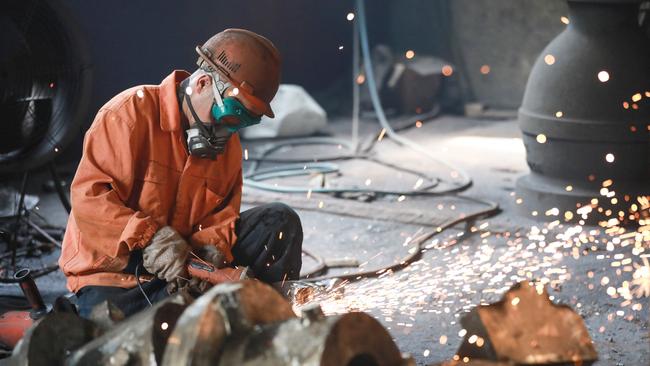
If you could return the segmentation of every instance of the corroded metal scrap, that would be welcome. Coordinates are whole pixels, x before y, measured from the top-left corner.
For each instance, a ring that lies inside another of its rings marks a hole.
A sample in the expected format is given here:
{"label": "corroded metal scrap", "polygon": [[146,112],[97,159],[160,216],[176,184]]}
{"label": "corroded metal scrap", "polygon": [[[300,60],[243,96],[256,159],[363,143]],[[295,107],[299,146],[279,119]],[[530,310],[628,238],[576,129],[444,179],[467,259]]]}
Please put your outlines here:
{"label": "corroded metal scrap", "polygon": [[344,291],[344,286],[341,286],[341,280],[335,280],[323,283],[316,283],[297,280],[298,281],[284,281],[272,284],[273,288],[282,294],[284,298],[288,300],[294,307],[300,307],[309,303],[317,302],[319,298],[324,298],[328,297],[333,298],[342,298]]}
{"label": "corroded metal scrap", "polygon": [[500,362],[484,360],[477,359],[467,360],[467,361],[459,359],[455,360],[447,361],[442,363],[429,365],[430,366],[517,366],[511,362]]}
{"label": "corroded metal scrap", "polygon": [[303,317],[289,319],[283,322],[263,326],[252,329],[242,337],[228,339],[218,364],[223,365],[264,366],[296,365],[315,366],[354,365],[374,365],[378,366],[399,365],[414,365],[412,358],[403,358],[390,335],[378,321],[364,313],[351,313],[334,316],[324,316],[319,306],[303,309]]}
{"label": "corroded metal scrap", "polygon": [[178,319],[188,305],[190,299],[186,297],[179,294],[155,304],[151,308],[134,315],[127,320],[121,322],[100,337],[93,340],[77,350],[69,357],[66,364],[71,366],[84,365],[153,365],[160,364],[168,338]]}
{"label": "corroded metal scrap", "polygon": [[231,337],[239,337],[248,332],[256,325],[273,323],[296,317],[289,303],[276,290],[258,281],[249,280],[235,283],[227,283],[215,286],[189,306],[179,319],[173,332],[168,339],[162,365],[215,365],[221,354],[226,340]]}
{"label": "corroded metal scrap", "polygon": [[467,332],[457,354],[461,358],[511,362],[518,364],[529,364],[533,365],[567,363],[574,364],[585,364],[597,360],[597,354],[582,318],[568,306],[555,304],[551,301],[545,287],[527,282],[521,282],[510,289],[499,302],[490,305],[477,307],[461,319],[461,323]]}
{"label": "corroded metal scrap", "polygon": [[104,332],[114,327],[121,321],[125,320],[127,318],[121,309],[120,309],[108,300],[106,300],[97,305],[93,308],[89,318],[96,325]]}
{"label": "corroded metal scrap", "polygon": [[[318,305],[304,305],[301,317],[297,317],[288,301],[275,289],[261,282],[249,280],[215,286],[195,301],[180,293],[128,318],[108,302],[97,305],[89,321],[71,313],[55,313],[47,315],[32,328],[18,345],[12,358],[0,361],[0,366],[29,365],[196,365],[233,365],[256,366],[304,365],[308,366],[363,365],[390,366],[413,365],[412,358],[403,358],[388,332],[377,320],[364,313],[352,313],[326,317]],[[320,291],[317,287],[292,284],[289,288],[292,299],[304,295],[305,291]]]}

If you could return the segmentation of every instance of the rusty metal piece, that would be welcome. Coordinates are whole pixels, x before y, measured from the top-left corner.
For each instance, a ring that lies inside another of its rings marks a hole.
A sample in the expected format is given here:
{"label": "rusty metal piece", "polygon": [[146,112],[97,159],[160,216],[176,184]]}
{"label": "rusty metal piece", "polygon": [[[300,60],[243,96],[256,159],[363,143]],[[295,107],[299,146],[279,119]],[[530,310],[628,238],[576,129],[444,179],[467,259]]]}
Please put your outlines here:
{"label": "rusty metal piece", "polygon": [[299,306],[310,302],[315,299],[316,296],[325,292],[325,286],[308,282],[298,280],[296,281],[284,281],[271,284],[282,296],[292,304]]}
{"label": "rusty metal piece", "polygon": [[122,310],[120,309],[108,300],[106,300],[97,305],[92,309],[89,319],[95,323],[100,329],[105,332],[114,327],[120,322],[126,318]]}
{"label": "rusty metal piece", "polygon": [[413,359],[409,358],[403,359],[391,336],[379,322],[365,313],[351,313],[328,317],[324,316],[319,306],[310,306],[303,309],[302,318],[289,319],[283,322],[256,327],[243,337],[229,338],[225,343],[219,365],[265,366],[296,365],[314,366],[355,365],[414,365]]}
{"label": "rusty metal piece", "polygon": [[552,303],[545,288],[526,282],[521,282],[510,289],[499,302],[489,305],[476,307],[460,321],[467,333],[457,353],[460,358],[479,359],[495,361],[511,361],[517,364],[536,364],[574,363],[587,364],[597,359],[597,354],[582,318],[568,306]]}
{"label": "rusty metal piece", "polygon": [[320,299],[333,298],[341,298],[344,294],[344,286],[342,286],[343,281],[336,279],[335,280],[316,282],[311,282],[299,280],[291,281],[284,281],[271,284],[281,295],[291,303],[294,308],[300,309],[301,306],[314,302],[319,302]]}
{"label": "rusty metal piece", "polygon": [[168,338],[181,315],[190,301],[187,297],[180,293],[165,300],[155,304],[150,308],[132,316],[126,321],[117,324],[114,328],[75,351],[69,359],[67,365],[151,365],[160,364]]}
{"label": "rusty metal piece", "polygon": [[40,366],[63,365],[65,359],[71,352],[92,339],[99,333],[93,323],[74,314],[68,313],[50,313],[36,322],[34,326],[27,331],[14,350],[10,358],[0,361],[0,365],[5,366],[23,365],[34,366]]}
{"label": "rusty metal piece", "polygon": [[30,316],[34,319],[38,319],[42,317],[48,312],[40,293],[32,277],[28,268],[24,268],[14,273],[14,279],[18,281],[20,288],[27,299],[31,307]]}
{"label": "rusty metal piece", "polygon": [[[444,77],[443,74],[447,62],[436,57],[420,55],[416,58],[403,60],[394,64],[392,70],[391,74],[387,79],[384,91],[383,90],[382,97],[387,99],[387,107],[394,103],[403,114],[419,114],[434,110],[439,102],[439,96]],[[396,102],[391,103],[391,99]]]}
{"label": "rusty metal piece", "polygon": [[213,365],[217,363],[221,354],[223,345],[227,338],[237,338],[242,337],[256,325],[273,323],[296,317],[290,305],[279,293],[269,286],[261,282],[252,280],[222,284],[214,287],[188,307],[179,319],[173,332],[167,341],[167,345],[163,359],[163,365]]}
{"label": "rusty metal piece", "polygon": [[316,290],[314,288],[310,287],[301,287],[303,288],[298,288],[295,290],[295,294],[293,297],[295,303],[300,305],[303,304],[307,303],[314,298]]}
{"label": "rusty metal piece", "polygon": [[510,362],[500,362],[483,360],[475,359],[470,359],[465,362],[465,360],[459,359],[429,365],[430,366],[515,366],[515,364]]}

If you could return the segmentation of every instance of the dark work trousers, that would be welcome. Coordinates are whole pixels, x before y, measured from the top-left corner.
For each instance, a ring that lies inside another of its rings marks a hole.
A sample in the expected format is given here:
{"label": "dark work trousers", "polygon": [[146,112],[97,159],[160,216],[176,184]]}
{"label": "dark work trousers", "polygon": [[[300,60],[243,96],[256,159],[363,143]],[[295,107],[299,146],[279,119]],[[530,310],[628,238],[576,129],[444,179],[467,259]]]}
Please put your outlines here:
{"label": "dark work trousers", "polygon": [[[252,270],[254,277],[264,282],[269,283],[298,279],[302,263],[301,253],[303,236],[302,227],[299,217],[296,212],[286,205],[281,203],[272,203],[253,208],[241,213],[236,225],[237,241],[232,250],[234,258],[233,264],[239,266],[247,266]],[[79,312],[81,316],[88,317],[94,306],[108,299],[128,316],[133,314],[147,307],[148,303],[138,287],[127,289],[109,286],[85,286],[76,293]],[[166,282],[157,278],[151,281],[142,283],[142,287],[150,301],[154,303],[167,297]],[[141,253],[134,253],[125,272],[134,273],[135,266],[141,262]],[[139,265],[139,273],[145,273],[144,269]]]}

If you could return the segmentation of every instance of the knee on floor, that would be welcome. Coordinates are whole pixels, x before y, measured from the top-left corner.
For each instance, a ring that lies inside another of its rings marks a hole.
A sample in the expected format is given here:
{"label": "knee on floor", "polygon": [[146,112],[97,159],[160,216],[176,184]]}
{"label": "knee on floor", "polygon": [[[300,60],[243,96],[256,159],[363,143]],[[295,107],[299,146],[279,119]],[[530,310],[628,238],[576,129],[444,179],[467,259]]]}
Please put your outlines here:
{"label": "knee on floor", "polygon": [[285,225],[289,225],[296,228],[301,230],[302,228],[300,219],[297,213],[289,206],[283,203],[279,202],[275,202],[264,205],[265,210],[268,210],[269,216],[281,218],[283,222],[278,224]]}

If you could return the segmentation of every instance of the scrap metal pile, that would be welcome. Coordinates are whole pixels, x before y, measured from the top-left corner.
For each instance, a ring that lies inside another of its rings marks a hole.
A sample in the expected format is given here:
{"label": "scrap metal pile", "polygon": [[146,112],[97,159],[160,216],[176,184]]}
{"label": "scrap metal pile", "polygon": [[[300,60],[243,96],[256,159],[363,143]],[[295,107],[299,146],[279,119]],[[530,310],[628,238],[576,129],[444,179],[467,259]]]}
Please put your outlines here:
{"label": "scrap metal pile", "polygon": [[[325,316],[318,304],[302,304],[300,317],[296,316],[290,302],[272,287],[254,280],[219,284],[197,299],[181,292],[127,319],[120,310],[107,301],[96,306],[89,319],[80,318],[72,308],[65,309],[55,303],[54,310],[33,324],[17,344],[11,357],[0,361],[1,366],[26,365],[263,365],[374,365],[415,365],[413,358],[401,354],[388,331],[374,317],[362,312]],[[466,335],[453,359],[441,365],[471,364],[477,365],[552,364],[581,364],[597,360],[597,354],[581,317],[567,306],[552,304],[544,286],[523,282],[516,285],[496,304],[479,306],[461,319]]]}
{"label": "scrap metal pile", "polygon": [[0,365],[229,365],[411,365],[411,358],[403,358],[390,335],[378,321],[364,313],[352,313],[326,317],[317,305],[304,308],[300,317],[296,317],[290,303],[272,288],[258,281],[248,280],[216,286],[196,300],[182,294],[175,295],[127,319],[108,302],[98,305],[94,310],[90,320],[84,319],[71,312],[51,312],[27,331],[10,358],[0,361]]}

